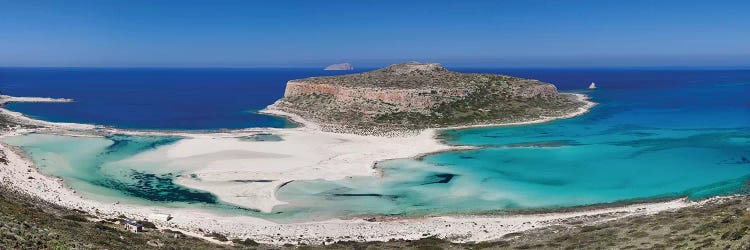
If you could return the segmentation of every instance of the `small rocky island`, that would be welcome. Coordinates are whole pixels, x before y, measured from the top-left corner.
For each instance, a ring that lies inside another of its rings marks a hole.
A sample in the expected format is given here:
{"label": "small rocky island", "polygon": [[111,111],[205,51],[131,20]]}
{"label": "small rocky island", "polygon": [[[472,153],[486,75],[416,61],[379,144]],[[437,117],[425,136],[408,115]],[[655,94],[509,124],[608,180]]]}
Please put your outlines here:
{"label": "small rocky island", "polygon": [[338,64],[333,64],[328,66],[323,70],[332,71],[345,71],[352,70],[355,68],[349,63],[340,63]]}
{"label": "small rocky island", "polygon": [[301,116],[320,125],[323,130],[330,131],[363,134],[374,134],[398,131],[412,131],[428,128],[496,124],[533,121],[551,117],[561,117],[575,112],[587,104],[579,95],[559,93],[554,85],[540,81],[496,74],[470,73],[462,73],[451,71],[436,63],[407,62],[368,72],[336,76],[316,77],[288,81],[284,96],[270,107]]}

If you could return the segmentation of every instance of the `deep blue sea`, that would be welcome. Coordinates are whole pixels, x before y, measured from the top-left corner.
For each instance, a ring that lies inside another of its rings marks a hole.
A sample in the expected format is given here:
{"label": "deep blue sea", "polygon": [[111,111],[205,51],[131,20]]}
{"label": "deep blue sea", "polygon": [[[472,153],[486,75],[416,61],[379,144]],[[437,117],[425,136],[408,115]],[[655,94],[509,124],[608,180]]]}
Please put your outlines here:
{"label": "deep blue sea", "polygon": [[[290,204],[277,207],[272,217],[294,216],[298,217],[375,214],[411,215],[555,208],[637,200],[688,196],[692,198],[747,192],[750,173],[750,70],[575,69],[470,69],[456,69],[465,72],[490,72],[537,79],[556,84],[560,90],[587,93],[598,105],[584,116],[537,125],[445,131],[443,135],[447,143],[480,146],[477,150],[441,153],[418,159],[404,159],[381,162],[377,167],[383,170],[383,177],[360,177],[338,181],[295,181],[281,188],[277,196]],[[167,129],[203,129],[289,126],[285,120],[252,113],[281,97],[286,80],[304,77],[340,73],[309,69],[7,69],[0,69],[0,90],[9,95],[75,98],[77,103],[33,104],[11,104],[10,109],[47,120],[101,124],[130,128]],[[213,195],[172,185],[169,175],[97,173],[106,164],[178,139],[125,137],[97,139],[38,137],[5,141],[41,155],[55,153],[83,162],[79,170],[57,169],[40,156],[34,159],[51,174],[66,177],[83,189],[89,186],[111,190],[110,194],[163,203],[217,204]],[[90,150],[71,150],[60,143],[73,143]],[[596,82],[600,89],[586,90],[590,82]]]}
{"label": "deep blue sea", "polygon": [[254,113],[283,96],[285,84],[288,80],[314,76],[342,74],[336,71],[325,71],[318,69],[187,69],[181,68],[163,69],[141,68],[0,68],[0,90],[6,95],[69,98],[76,99],[75,103],[60,105],[56,103],[31,104],[27,103],[12,103],[8,108],[47,121],[85,123],[137,129],[231,129],[253,127],[286,127],[294,125],[283,119]]}

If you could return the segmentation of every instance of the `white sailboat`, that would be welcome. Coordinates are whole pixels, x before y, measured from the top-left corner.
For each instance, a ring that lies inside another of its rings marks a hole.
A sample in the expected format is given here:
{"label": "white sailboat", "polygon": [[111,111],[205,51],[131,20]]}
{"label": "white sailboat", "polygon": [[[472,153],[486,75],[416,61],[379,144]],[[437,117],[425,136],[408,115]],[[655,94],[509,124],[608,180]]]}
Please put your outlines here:
{"label": "white sailboat", "polygon": [[595,83],[593,81],[589,86],[588,88],[591,89],[596,89],[597,87]]}

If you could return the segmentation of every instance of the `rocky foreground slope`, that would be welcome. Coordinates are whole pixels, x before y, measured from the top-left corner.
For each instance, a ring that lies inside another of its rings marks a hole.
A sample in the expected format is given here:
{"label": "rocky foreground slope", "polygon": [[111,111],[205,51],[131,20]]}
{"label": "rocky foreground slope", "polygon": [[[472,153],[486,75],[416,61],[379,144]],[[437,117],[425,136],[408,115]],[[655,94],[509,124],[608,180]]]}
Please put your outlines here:
{"label": "rocky foreground slope", "polygon": [[389,66],[385,68],[363,73],[336,76],[316,77],[288,81],[283,99],[276,102],[272,107],[291,113],[296,114],[320,124],[324,130],[343,132],[366,133],[378,133],[396,131],[416,130],[433,127],[444,127],[530,121],[544,117],[560,116],[571,112],[586,104],[571,95],[559,93],[554,85],[534,80],[495,74],[461,73],[448,70],[439,64],[410,62]]}

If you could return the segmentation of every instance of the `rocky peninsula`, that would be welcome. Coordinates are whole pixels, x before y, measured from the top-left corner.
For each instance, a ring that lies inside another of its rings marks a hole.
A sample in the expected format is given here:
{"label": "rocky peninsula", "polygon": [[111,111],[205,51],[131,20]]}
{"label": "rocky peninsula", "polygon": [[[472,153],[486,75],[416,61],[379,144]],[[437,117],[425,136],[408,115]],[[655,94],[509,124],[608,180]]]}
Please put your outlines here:
{"label": "rocky peninsula", "polygon": [[[460,150],[466,147],[446,145],[435,139],[438,127],[485,125],[495,126],[544,122],[584,114],[593,104],[580,94],[560,94],[553,85],[537,81],[492,74],[466,74],[449,71],[438,64],[405,63],[366,73],[331,77],[319,77],[289,81],[283,98],[262,112],[288,117],[303,127],[281,129],[257,128],[230,131],[199,132],[171,131],[136,131],[90,125],[45,122],[26,117],[22,114],[2,109],[0,114],[8,124],[0,137],[32,133],[48,133],[67,136],[104,137],[116,134],[137,135],[166,135],[182,137],[179,141],[123,160],[137,162],[151,162],[165,167],[159,170],[183,173],[172,180],[179,185],[212,193],[223,202],[264,213],[273,213],[276,206],[286,204],[276,197],[277,190],[287,182],[309,180],[338,180],[352,177],[377,175],[379,171],[372,167],[378,162],[396,158],[409,158],[447,150]],[[173,219],[166,221],[149,221],[162,230],[178,230],[190,235],[222,235],[232,239],[250,239],[263,243],[278,245],[293,243],[315,244],[326,241],[385,241],[391,239],[417,240],[429,235],[458,242],[497,240],[505,234],[557,224],[564,220],[578,217],[617,216],[651,213],[688,205],[683,201],[544,215],[463,215],[416,218],[391,218],[373,221],[355,217],[288,223],[280,223],[249,216],[223,215],[200,209],[153,206],[93,200],[66,186],[64,180],[40,173],[33,162],[15,147],[0,143],[5,162],[0,170],[0,179],[7,180],[6,187],[16,192],[66,208],[84,212],[98,220],[116,220],[121,217],[144,220],[155,214],[169,213]],[[273,134],[281,137],[282,141],[254,141],[241,139],[259,134]],[[5,101],[71,101],[66,99],[47,99],[3,97]],[[393,136],[373,136],[378,133],[388,133]],[[236,180],[267,180],[262,182],[249,182]]]}
{"label": "rocky peninsula", "polygon": [[363,73],[292,80],[287,83],[283,98],[273,104],[271,108],[298,115],[319,125],[325,131],[365,134],[379,134],[397,131],[414,131],[429,128],[434,128],[527,122],[552,117],[559,117],[575,112],[588,104],[580,98],[572,94],[559,93],[554,85],[540,81],[496,74],[462,73],[451,71],[436,63],[409,62],[390,66],[380,69]]}

